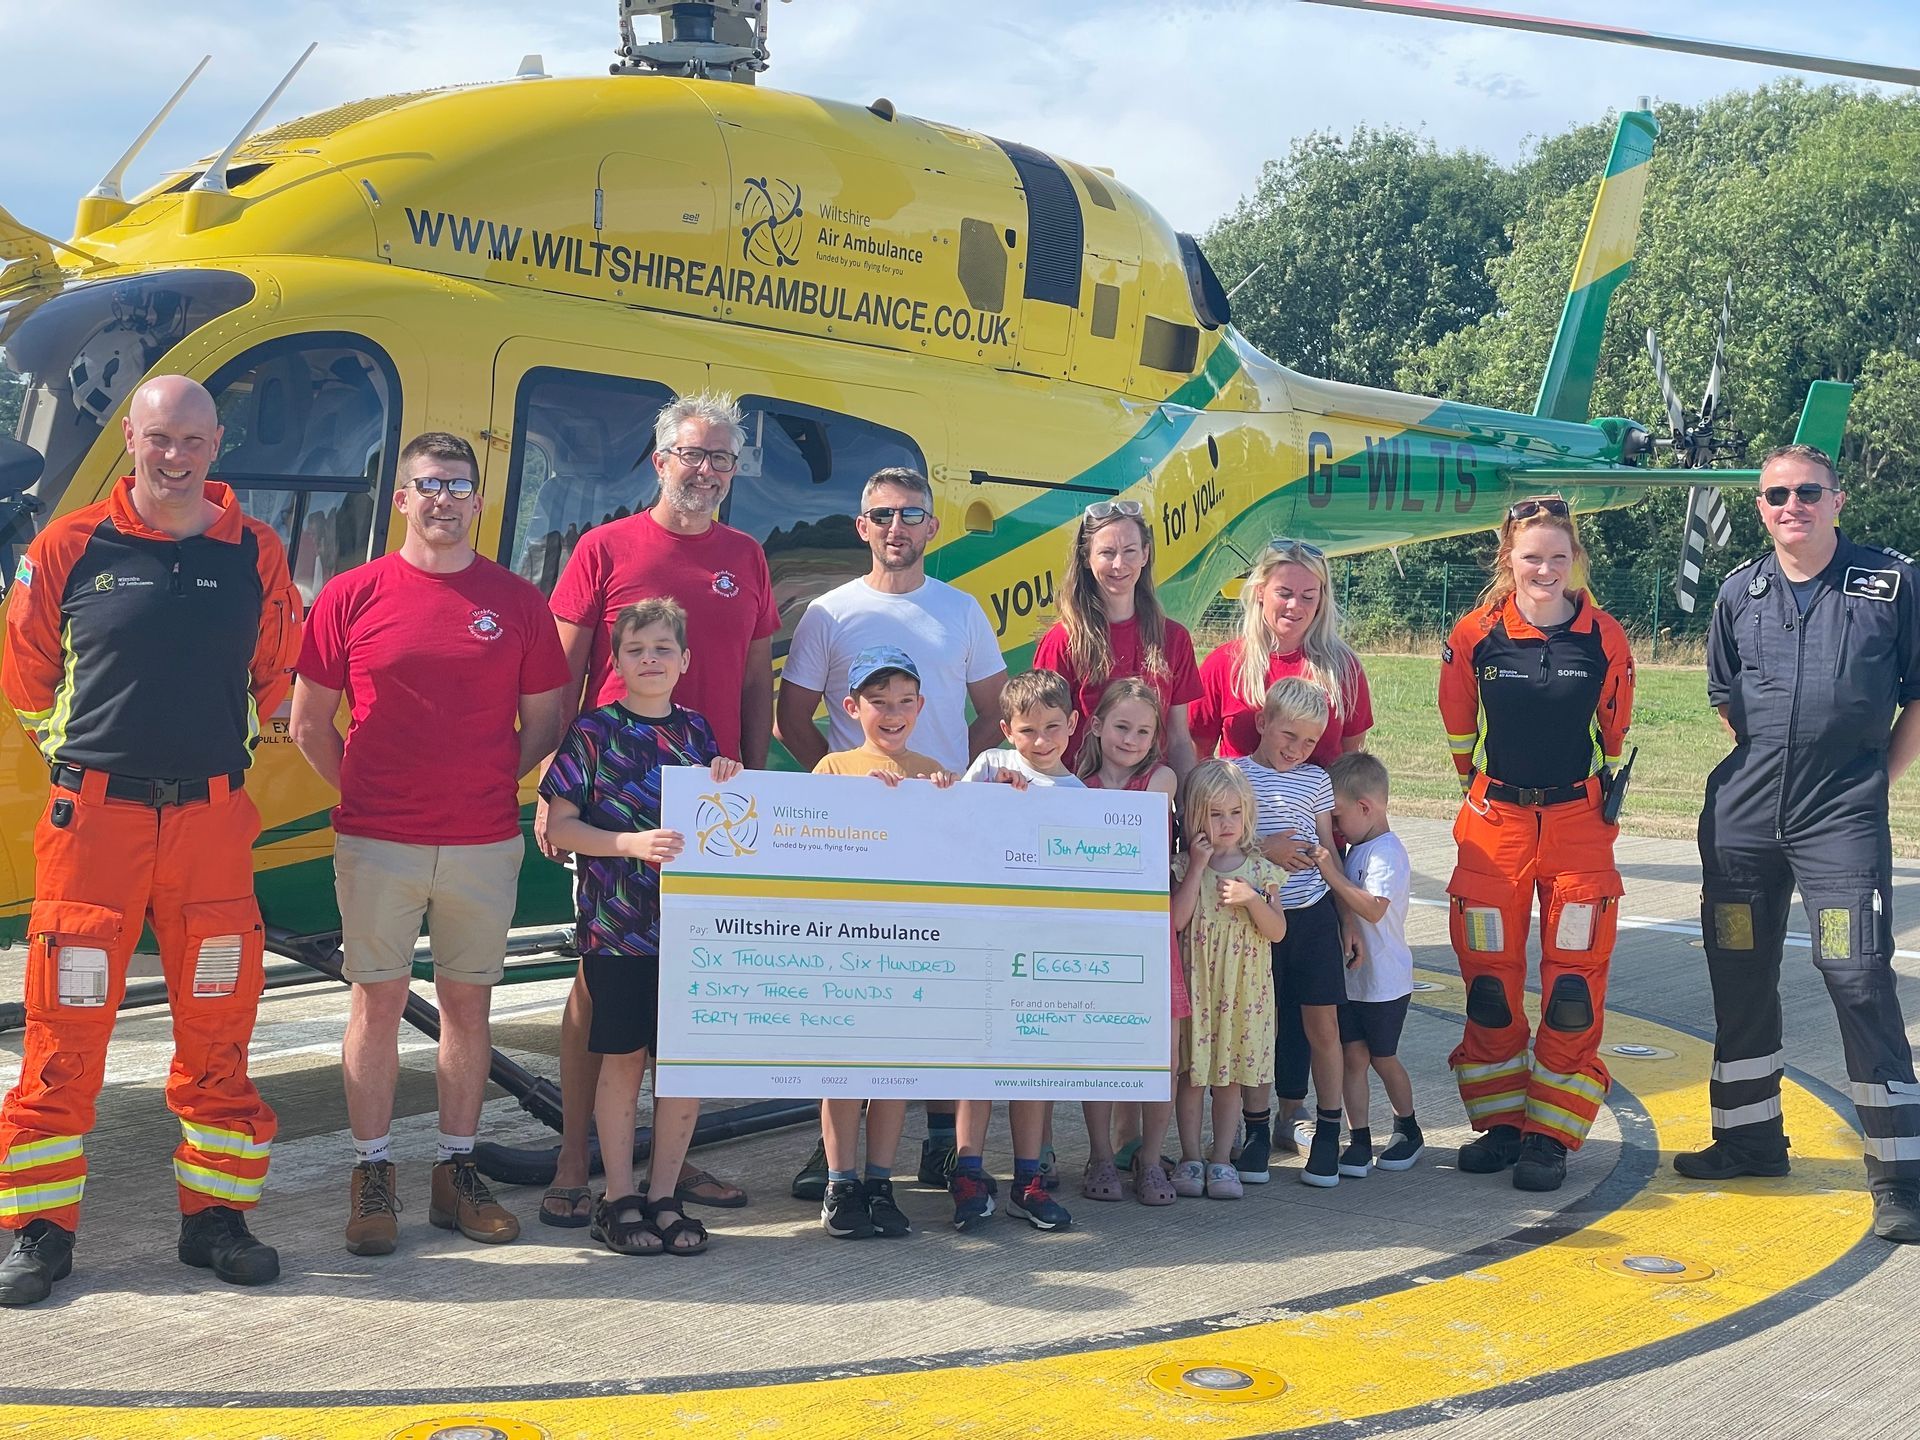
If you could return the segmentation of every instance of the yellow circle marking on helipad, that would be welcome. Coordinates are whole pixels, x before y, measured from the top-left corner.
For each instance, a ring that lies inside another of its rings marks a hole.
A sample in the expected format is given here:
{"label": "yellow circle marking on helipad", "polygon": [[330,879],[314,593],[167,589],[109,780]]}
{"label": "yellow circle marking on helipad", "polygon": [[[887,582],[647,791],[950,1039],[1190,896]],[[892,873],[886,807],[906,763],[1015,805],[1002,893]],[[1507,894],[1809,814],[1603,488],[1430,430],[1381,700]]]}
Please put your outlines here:
{"label": "yellow circle marking on helipad", "polygon": [[[1867,1235],[1871,1214],[1855,1132],[1826,1101],[1790,1080],[1782,1085],[1786,1130],[1795,1138],[1794,1171],[1787,1179],[1706,1185],[1680,1180],[1663,1155],[1707,1144],[1709,1044],[1656,1022],[1610,1014],[1607,1039],[1672,1051],[1634,1066],[1631,1086],[1653,1126],[1663,1157],[1655,1175],[1630,1200],[1573,1234],[1460,1274],[1340,1307],[1176,1339],[964,1367],[666,1393],[531,1400],[497,1407],[548,1440],[601,1440],[612,1433],[806,1440],[885,1433],[888,1437],[1005,1436],[1010,1428],[1055,1440],[1106,1440],[1117,1434],[1178,1434],[1185,1440],[1227,1440],[1379,1416],[1462,1397],[1627,1354],[1734,1316],[1822,1273]],[[99,1440],[389,1440],[402,1427],[460,1415],[447,1405],[144,1408],[0,1406],[0,1435]],[[1285,1391],[1251,1403],[1168,1393],[1147,1378],[1164,1365],[1182,1372],[1213,1366],[1285,1376]],[[1688,1284],[1633,1283],[1595,1260],[1622,1255],[1681,1257],[1712,1272]],[[1423,1002],[1459,1009],[1460,995],[1426,994]],[[1486,1183],[1435,1173],[1424,1184]]]}

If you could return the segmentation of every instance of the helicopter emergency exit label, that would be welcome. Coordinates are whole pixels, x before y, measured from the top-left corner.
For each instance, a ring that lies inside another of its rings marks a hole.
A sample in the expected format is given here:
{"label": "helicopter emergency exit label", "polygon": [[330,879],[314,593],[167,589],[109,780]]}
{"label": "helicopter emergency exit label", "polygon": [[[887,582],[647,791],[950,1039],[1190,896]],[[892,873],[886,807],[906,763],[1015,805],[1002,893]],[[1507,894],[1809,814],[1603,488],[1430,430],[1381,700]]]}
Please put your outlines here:
{"label": "helicopter emergency exit label", "polygon": [[663,823],[686,836],[682,856],[662,868],[659,1094],[689,1096],[1168,1100],[1170,1023],[1167,820],[1164,797],[1150,794],[963,784],[939,791],[927,782],[749,772],[717,785],[703,769],[670,769],[663,774]]}

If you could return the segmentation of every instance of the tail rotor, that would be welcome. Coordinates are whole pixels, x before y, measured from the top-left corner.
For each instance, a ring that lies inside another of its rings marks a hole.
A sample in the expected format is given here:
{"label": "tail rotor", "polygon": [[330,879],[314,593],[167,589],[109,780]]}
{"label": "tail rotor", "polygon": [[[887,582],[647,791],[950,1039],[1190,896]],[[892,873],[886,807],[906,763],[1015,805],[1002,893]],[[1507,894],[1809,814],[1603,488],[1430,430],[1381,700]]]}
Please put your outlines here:
{"label": "tail rotor", "polygon": [[[1727,280],[1711,368],[1697,417],[1691,425],[1670,375],[1654,330],[1647,331],[1647,345],[1667,413],[1670,438],[1657,444],[1672,451],[1681,469],[1709,469],[1718,457],[1741,447],[1740,436],[1721,433],[1726,346],[1731,323],[1732,283]],[[1694,612],[1706,549],[1724,547],[1731,539],[1731,521],[1718,488],[1696,484],[1689,489],[1682,548],[1675,586],[1676,601],[1684,613]]]}

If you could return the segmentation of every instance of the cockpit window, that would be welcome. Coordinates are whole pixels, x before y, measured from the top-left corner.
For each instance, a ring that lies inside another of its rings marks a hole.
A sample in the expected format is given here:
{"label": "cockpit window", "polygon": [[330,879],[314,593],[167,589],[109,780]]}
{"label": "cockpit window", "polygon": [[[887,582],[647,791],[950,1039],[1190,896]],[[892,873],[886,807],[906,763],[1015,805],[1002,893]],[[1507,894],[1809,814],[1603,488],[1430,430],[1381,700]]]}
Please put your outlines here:
{"label": "cockpit window", "polygon": [[73,283],[53,292],[31,292],[0,304],[0,560],[0,586],[10,582],[17,556],[42,520],[55,512],[80,463],[150,369],[193,331],[249,302],[256,292],[247,278],[224,271],[182,269],[127,279]]}

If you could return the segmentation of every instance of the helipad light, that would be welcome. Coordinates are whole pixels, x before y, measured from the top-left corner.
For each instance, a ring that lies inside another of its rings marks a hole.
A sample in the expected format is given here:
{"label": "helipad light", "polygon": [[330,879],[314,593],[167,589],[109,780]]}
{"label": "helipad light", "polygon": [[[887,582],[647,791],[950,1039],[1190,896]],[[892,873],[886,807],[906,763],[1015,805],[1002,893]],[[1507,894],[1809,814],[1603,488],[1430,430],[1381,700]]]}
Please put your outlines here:
{"label": "helipad light", "polygon": [[1446,990],[1447,986],[1426,980],[1414,980],[1412,987],[1415,992],[1432,992]]}
{"label": "helipad light", "polygon": [[550,1440],[544,1429],[524,1422],[493,1416],[442,1416],[411,1424],[393,1434],[390,1440]]}
{"label": "helipad light", "polygon": [[1639,1253],[1596,1257],[1595,1264],[1601,1269],[1645,1280],[1667,1283],[1688,1283],[1709,1278],[1715,1273],[1712,1267],[1677,1257]]}
{"label": "helipad light", "polygon": [[1176,1361],[1156,1365],[1147,1375],[1150,1383],[1168,1393],[1185,1398],[1222,1403],[1236,1403],[1272,1399],[1286,1391],[1286,1382],[1276,1373],[1259,1367],[1218,1364],[1190,1365]]}
{"label": "helipad light", "polygon": [[1622,1043],[1606,1047],[1609,1054],[1623,1058],[1643,1060],[1671,1059],[1675,1057],[1674,1051],[1651,1045]]}

